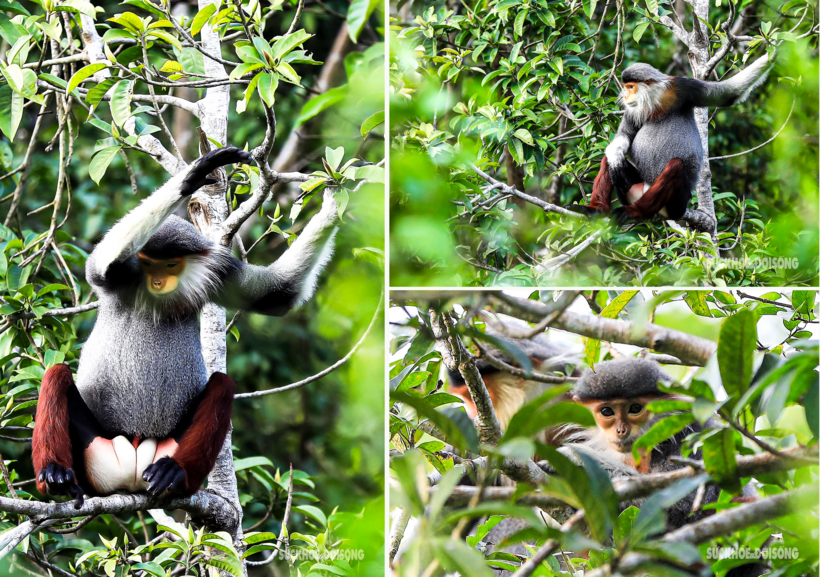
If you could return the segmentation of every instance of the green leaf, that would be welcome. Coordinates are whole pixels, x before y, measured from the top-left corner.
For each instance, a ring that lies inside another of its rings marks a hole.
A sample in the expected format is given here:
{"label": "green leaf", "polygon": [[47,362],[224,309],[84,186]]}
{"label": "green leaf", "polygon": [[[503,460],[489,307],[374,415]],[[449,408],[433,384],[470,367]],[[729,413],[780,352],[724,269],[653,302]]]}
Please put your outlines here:
{"label": "green leaf", "polygon": [[[474,452],[478,451],[478,440],[474,425],[470,434],[466,434],[455,420],[450,418],[446,412],[437,410],[424,400],[408,393],[392,391],[390,396],[393,401],[403,403],[413,408],[421,419],[429,420],[443,435],[443,440],[460,449],[468,449]],[[466,412],[460,407],[461,412],[466,418]]]}
{"label": "green leaf", "polygon": [[10,141],[13,141],[22,118],[24,100],[23,96],[16,92],[7,84],[0,84],[0,129]]}
{"label": "green leaf", "polygon": [[349,202],[349,194],[346,189],[342,188],[335,194],[337,202],[338,214],[340,222],[343,220],[343,216]]}
{"label": "green leaf", "polygon": [[[353,248],[353,254],[355,259],[374,264],[383,270],[384,268],[384,254],[380,249],[369,247],[364,247],[360,248]],[[440,393],[426,398],[431,405],[437,406],[436,402],[445,400],[439,398],[439,395],[447,395],[444,393]],[[446,396],[451,398],[446,402],[460,402],[461,398],[450,395]],[[444,405],[444,402],[439,403]]]}
{"label": "green leaf", "polygon": [[718,341],[717,358],[723,385],[729,398],[726,406],[731,409],[737,401],[746,391],[751,383],[753,367],[753,354],[757,345],[757,330],[754,312],[744,309],[729,317],[725,320],[721,329]]}
{"label": "green leaf", "polygon": [[209,18],[213,15],[217,8],[217,4],[209,4],[197,13],[192,22],[190,32],[191,36],[196,36],[201,30]]}
{"label": "green leaf", "polygon": [[313,519],[320,523],[323,527],[327,525],[327,519],[325,515],[321,510],[314,506],[308,505],[300,505],[298,506],[294,506],[292,510],[300,512]]}
{"label": "green leaf", "polygon": [[111,95],[110,108],[113,120],[118,126],[122,127],[131,116],[131,109],[130,107],[133,89],[133,82],[129,80],[124,80],[116,84]]}
{"label": "green leaf", "polygon": [[514,131],[514,136],[525,143],[531,146],[534,146],[533,138],[530,132],[525,129],[521,128]]}
{"label": "green leaf", "polygon": [[147,34],[148,37],[153,37],[158,38],[173,46],[178,50],[182,50],[182,45],[180,41],[173,35],[166,31],[162,30],[152,29]]}
{"label": "green leaf", "polygon": [[633,524],[632,531],[633,538],[638,542],[648,535],[665,530],[665,510],[672,506],[697,489],[697,487],[708,480],[708,475],[699,475],[697,476],[680,480],[668,487],[655,493],[644,502]]}
{"label": "green leaf", "polygon": [[645,21],[638,24],[635,28],[633,32],[633,38],[635,42],[639,42],[643,34],[649,26],[651,22]]}
{"label": "green leaf", "polygon": [[654,15],[658,16],[658,1],[656,0],[646,0],[646,4],[648,11]]}
{"label": "green leaf", "polygon": [[[300,184],[299,188],[304,192],[308,192],[312,191],[324,183],[328,182],[327,178],[322,177],[318,178],[311,179]],[[294,220],[295,216],[291,216],[291,220]]]}
{"label": "green leaf", "polygon": [[263,67],[263,63],[242,63],[233,70],[229,76],[230,81],[236,80],[248,73]]}
{"label": "green leaf", "polygon": [[292,33],[284,36],[280,38],[272,45],[271,50],[274,60],[279,61],[285,55],[295,48],[300,45],[313,36],[314,35],[308,34],[304,29],[300,29]]}
{"label": "green leaf", "polygon": [[542,407],[539,411],[531,413],[525,412],[522,417],[518,416],[520,412],[513,416],[507,428],[504,438],[507,439],[517,436],[530,437],[546,428],[559,425],[574,423],[579,424],[584,427],[590,427],[595,426],[595,421],[591,412],[584,406],[577,403],[567,402],[558,402],[550,406]]}
{"label": "green leaf", "polygon": [[71,93],[76,88],[85,80],[92,76],[97,72],[108,67],[108,64],[104,63],[95,63],[86,66],[77,71],[71,78],[66,89],[66,94]]}
{"label": "green leaf", "polygon": [[54,291],[64,290],[68,290],[69,287],[65,286],[67,285],[53,283],[45,286],[37,292],[36,296],[39,298],[46,294],[50,293]]}
{"label": "green leaf", "polygon": [[142,34],[145,30],[143,21],[138,16],[132,12],[123,12],[109,19],[110,20],[122,26],[128,30],[136,34]]}
{"label": "green leaf", "polygon": [[476,550],[468,546],[464,541],[446,538],[436,538],[427,542],[432,545],[435,556],[445,568],[452,572],[456,572],[462,575],[467,575],[471,577],[493,577],[493,573],[485,561],[483,556]]}
{"label": "green leaf", "polygon": [[352,0],[348,10],[347,19],[349,36],[354,43],[358,42],[358,38],[362,30],[376,7],[380,4],[380,0]]}
{"label": "green leaf", "polygon": [[268,457],[258,456],[256,457],[251,457],[243,459],[238,459],[234,461],[234,470],[238,472],[239,471],[258,466],[274,466]]}
{"label": "green leaf", "polygon": [[529,10],[525,9],[518,12],[514,21],[514,29],[515,37],[518,38],[523,35],[523,27],[527,17]]}
{"label": "green leaf", "polygon": [[684,296],[684,300],[691,310],[698,316],[712,317],[706,298],[710,294],[706,291],[688,291]]}
{"label": "green leaf", "polygon": [[89,166],[89,174],[94,181],[99,185],[101,180],[105,173],[110,163],[122,147],[118,145],[104,149],[93,156]]}
{"label": "green leaf", "polygon": [[93,20],[96,20],[96,13],[94,5],[85,0],[66,0],[58,5],[53,7],[53,10],[58,11],[63,11],[82,14],[87,16]]}
{"label": "green leaf", "polygon": [[172,60],[167,60],[160,69],[161,72],[174,73],[180,73],[184,72],[184,68],[178,61]]}
{"label": "green leaf", "polygon": [[361,127],[361,134],[363,138],[374,128],[378,126],[384,122],[385,118],[385,110],[380,111],[375,113],[366,119],[363,123]]}
{"label": "green leaf", "polygon": [[301,79],[295,71],[288,63],[283,61],[277,66],[276,66],[275,70],[280,73],[284,80],[293,84],[300,86],[301,84]]}
{"label": "green leaf", "polygon": [[737,468],[734,433],[731,429],[723,429],[704,440],[702,451],[704,466],[706,470],[722,489],[734,494],[739,493],[741,489],[740,480],[737,476]]}
{"label": "green leaf", "polygon": [[618,499],[607,475],[595,460],[581,453],[584,467],[578,466],[567,457],[559,452],[555,448],[544,445],[539,445],[539,453],[543,453],[546,458],[562,479],[566,481],[578,501],[584,508],[586,512],[586,521],[593,538],[600,542],[605,542],[618,514]]}
{"label": "green leaf", "polygon": [[90,105],[96,107],[105,95],[120,79],[117,77],[110,77],[88,90],[85,99]]}
{"label": "green leaf", "polygon": [[257,85],[257,89],[261,98],[269,108],[273,107],[275,100],[275,92],[278,86],[278,75],[275,73],[264,73],[259,79]]}
{"label": "green leaf", "polygon": [[330,167],[335,171],[338,169],[344,157],[344,148],[343,146],[333,149],[328,146],[325,152],[326,152],[325,157]]}
{"label": "green leaf", "polygon": [[206,560],[206,565],[211,566],[228,573],[236,577],[243,577],[244,573],[240,561],[227,556],[225,557],[211,557]]}
{"label": "green leaf", "polygon": [[135,36],[131,31],[112,28],[107,30],[103,36],[103,41],[106,43],[117,40],[134,40]]}
{"label": "green leaf", "polygon": [[159,565],[155,563],[151,562],[146,562],[144,563],[139,563],[133,566],[136,569],[140,569],[153,576],[158,577],[166,577],[166,571]]}
{"label": "green leaf", "polygon": [[596,5],[598,0],[583,0],[583,5],[584,11],[588,19],[592,19],[595,12]]}
{"label": "green leaf", "polygon": [[347,96],[350,88],[346,85],[332,88],[326,92],[315,96],[305,103],[296,122],[295,127],[298,127],[306,121],[312,118],[341,101]]}
{"label": "green leaf", "polygon": [[643,449],[648,456],[654,447],[681,431],[694,421],[694,416],[690,413],[682,413],[665,416],[657,422],[633,444],[632,454],[637,464],[640,464]]}

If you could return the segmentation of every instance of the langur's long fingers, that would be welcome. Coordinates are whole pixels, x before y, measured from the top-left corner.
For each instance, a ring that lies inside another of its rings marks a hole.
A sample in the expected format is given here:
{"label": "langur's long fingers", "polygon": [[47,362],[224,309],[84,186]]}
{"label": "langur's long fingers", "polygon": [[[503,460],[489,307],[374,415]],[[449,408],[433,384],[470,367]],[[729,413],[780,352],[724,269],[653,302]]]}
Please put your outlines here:
{"label": "langur's long fingers", "polygon": [[65,481],[68,483],[76,483],[76,481],[74,473],[72,469],[68,468],[66,469],[65,470]]}
{"label": "langur's long fingers", "polygon": [[160,475],[149,485],[148,490],[151,493],[155,496],[161,495],[168,487],[172,482],[175,472],[173,468],[163,469]]}
{"label": "langur's long fingers", "polygon": [[62,468],[56,468],[55,472],[54,473],[54,483],[58,485],[63,485],[65,482],[64,473]]}
{"label": "langur's long fingers", "polygon": [[47,484],[52,485],[56,483],[55,476],[55,472],[56,464],[50,462],[47,467],[46,474],[46,478]]}
{"label": "langur's long fingers", "polygon": [[156,471],[156,462],[147,467],[144,471],[142,476],[144,481],[150,482]]}
{"label": "langur's long fingers", "polygon": [[42,468],[39,473],[38,478],[38,482],[42,483],[45,482],[46,473],[46,469]]}
{"label": "langur's long fingers", "polygon": [[175,474],[174,478],[169,486],[169,490],[178,491],[184,488],[186,476],[185,472],[180,466]]}

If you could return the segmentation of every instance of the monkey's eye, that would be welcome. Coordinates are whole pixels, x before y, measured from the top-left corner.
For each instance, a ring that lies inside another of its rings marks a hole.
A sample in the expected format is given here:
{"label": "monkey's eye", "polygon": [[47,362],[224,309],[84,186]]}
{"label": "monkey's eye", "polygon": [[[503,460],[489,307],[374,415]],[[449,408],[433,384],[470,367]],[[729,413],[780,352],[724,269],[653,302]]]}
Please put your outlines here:
{"label": "monkey's eye", "polygon": [[141,260],[139,261],[141,265],[146,267],[150,266],[150,264],[149,262],[144,260]]}
{"label": "monkey's eye", "polygon": [[168,268],[174,268],[179,264],[175,262],[171,262],[173,263],[169,263],[165,266]]}
{"label": "monkey's eye", "polygon": [[615,415],[615,413],[613,409],[609,407],[604,407],[600,409],[600,413],[604,416],[606,417],[610,417]]}
{"label": "monkey's eye", "polygon": [[629,408],[629,413],[632,414],[637,414],[643,411],[643,406],[639,404],[632,404]]}

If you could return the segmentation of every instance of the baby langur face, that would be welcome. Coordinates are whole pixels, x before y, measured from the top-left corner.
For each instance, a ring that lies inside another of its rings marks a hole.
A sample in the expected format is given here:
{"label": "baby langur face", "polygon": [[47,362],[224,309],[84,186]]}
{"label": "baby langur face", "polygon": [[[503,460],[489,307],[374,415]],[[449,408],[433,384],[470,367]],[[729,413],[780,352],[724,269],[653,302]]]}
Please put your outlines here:
{"label": "baby langur face", "polygon": [[589,401],[585,403],[593,414],[599,427],[605,434],[609,445],[615,450],[622,453],[631,453],[633,443],[643,434],[643,427],[652,415],[646,408],[646,404],[653,399],[649,397],[636,397],[629,399],[614,399],[603,401]]}
{"label": "baby langur face", "polygon": [[139,263],[142,270],[145,275],[147,288],[150,293],[156,295],[163,295],[171,293],[178,287],[179,282],[179,278],[186,266],[186,262],[184,257],[179,257],[167,259],[153,259],[141,253],[138,256]]}

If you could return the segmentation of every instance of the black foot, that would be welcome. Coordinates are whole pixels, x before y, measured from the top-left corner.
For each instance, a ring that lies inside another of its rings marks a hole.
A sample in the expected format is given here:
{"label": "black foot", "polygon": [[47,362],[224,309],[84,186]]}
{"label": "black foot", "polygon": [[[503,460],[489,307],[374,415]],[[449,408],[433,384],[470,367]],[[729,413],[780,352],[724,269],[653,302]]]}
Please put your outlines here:
{"label": "black foot", "polygon": [[67,495],[75,500],[74,509],[80,509],[84,502],[84,496],[82,488],[77,483],[73,470],[54,463],[49,463],[46,467],[40,470],[38,477],[39,482],[45,482],[48,493],[54,495]]}
{"label": "black foot", "polygon": [[597,218],[603,216],[603,213],[597,209],[591,207],[586,205],[575,204],[571,204],[564,207],[566,209],[586,216],[589,218]]}
{"label": "black foot", "polygon": [[192,165],[182,184],[180,193],[184,196],[192,194],[205,185],[216,184],[217,180],[207,177],[210,173],[219,168],[226,165],[240,163],[249,164],[252,159],[250,152],[244,151],[234,147],[224,147],[212,151],[195,161]]}
{"label": "black foot", "polygon": [[617,226],[622,227],[631,221],[636,220],[626,212],[625,208],[621,206],[613,210],[610,215],[613,221]]}
{"label": "black foot", "polygon": [[156,497],[162,494],[167,490],[179,492],[183,490],[185,485],[186,474],[179,464],[170,457],[164,457],[146,468],[143,474],[143,480],[149,482],[148,492]]}

